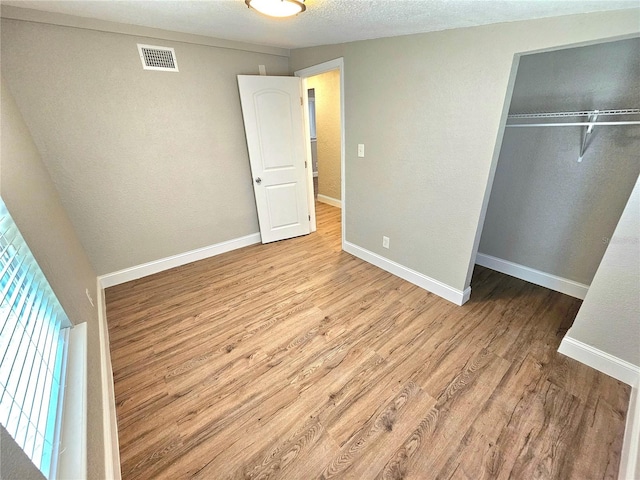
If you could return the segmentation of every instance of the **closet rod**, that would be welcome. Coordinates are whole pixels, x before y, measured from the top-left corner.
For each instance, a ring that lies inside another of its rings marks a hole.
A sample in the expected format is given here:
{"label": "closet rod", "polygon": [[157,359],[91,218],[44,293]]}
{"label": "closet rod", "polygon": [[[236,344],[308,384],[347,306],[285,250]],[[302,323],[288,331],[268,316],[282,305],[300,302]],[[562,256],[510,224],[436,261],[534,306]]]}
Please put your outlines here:
{"label": "closet rod", "polygon": [[587,122],[570,122],[538,123],[529,123],[507,124],[506,127],[530,127],[585,126],[592,130],[594,126],[621,125],[640,125],[640,121],[631,120],[629,121],[607,121],[597,122],[597,117],[621,115],[640,115],[640,109],[634,108],[632,109],[617,109],[584,111],[562,112],[552,112],[534,113],[512,114],[508,115],[508,119],[523,119],[546,118],[588,117]]}
{"label": "closet rod", "polygon": [[506,127],[545,127],[568,126],[597,126],[620,125],[640,125],[640,121],[621,121],[617,122],[588,122],[546,123],[517,124],[507,124]]}
{"label": "closet rod", "polygon": [[587,121],[581,122],[527,123],[506,124],[505,127],[587,127],[582,142],[579,155],[577,161],[582,162],[584,156],[594,129],[597,126],[640,125],[640,121],[636,120],[620,121],[611,121],[597,122],[598,117],[606,116],[625,115],[640,115],[640,109],[634,108],[630,109],[618,109],[565,112],[551,112],[535,113],[513,114],[508,115],[508,119],[558,118],[587,117]]}
{"label": "closet rod", "polygon": [[589,110],[566,112],[551,112],[533,113],[509,114],[507,118],[542,118],[565,117],[591,116],[596,114],[600,116],[619,115],[636,115],[640,114],[640,109],[636,108],[630,109],[620,109],[598,110]]}

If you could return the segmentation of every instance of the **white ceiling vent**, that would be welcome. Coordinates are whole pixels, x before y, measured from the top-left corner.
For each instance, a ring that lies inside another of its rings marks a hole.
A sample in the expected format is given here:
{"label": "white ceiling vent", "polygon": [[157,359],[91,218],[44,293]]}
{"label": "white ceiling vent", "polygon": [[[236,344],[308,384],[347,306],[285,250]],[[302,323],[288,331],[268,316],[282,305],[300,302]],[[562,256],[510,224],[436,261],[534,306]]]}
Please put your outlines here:
{"label": "white ceiling vent", "polygon": [[138,44],[138,48],[143,67],[146,70],[173,71],[178,72],[178,67],[174,49],[173,48]]}

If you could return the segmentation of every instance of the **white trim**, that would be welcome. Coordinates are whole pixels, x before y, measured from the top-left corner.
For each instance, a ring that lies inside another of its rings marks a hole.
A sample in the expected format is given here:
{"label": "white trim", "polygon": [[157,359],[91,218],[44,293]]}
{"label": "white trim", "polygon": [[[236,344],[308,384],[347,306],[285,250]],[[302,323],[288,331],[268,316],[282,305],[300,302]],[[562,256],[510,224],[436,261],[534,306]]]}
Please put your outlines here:
{"label": "white trim", "polygon": [[342,208],[342,203],[340,200],[320,194],[318,194],[317,197],[317,201],[333,206],[338,208]]}
{"label": "white trim", "polygon": [[103,428],[105,464],[105,478],[109,480],[121,480],[118,432],[113,375],[110,354],[110,348],[104,291],[101,285],[100,278],[98,276],[97,283],[98,321],[100,348],[102,391],[103,417]]}
{"label": "white trim", "polygon": [[124,283],[173,268],[179,266],[214,256],[261,242],[261,238],[260,233],[254,233],[249,235],[179,254],[142,264],[111,273],[99,276],[98,279],[100,285],[105,288]]}
{"label": "white trim", "polygon": [[295,71],[294,74],[296,77],[306,78],[314,76],[334,70],[339,70],[343,68],[344,63],[342,57],[336,59],[324,62],[319,64]]}
{"label": "white trim", "polygon": [[632,386],[636,385],[640,376],[640,367],[612,355],[568,336],[565,336],[560,345],[558,352],[591,367],[616,379]]}
{"label": "white trim", "polygon": [[560,277],[528,267],[512,262],[488,255],[479,252],[476,257],[476,264],[489,268],[494,270],[558,292],[563,293],[576,298],[584,299],[590,286]]}
{"label": "white trim", "polygon": [[462,305],[469,299],[471,291],[471,287],[467,287],[464,291],[459,290],[395,262],[351,243],[344,241],[343,243],[345,251],[388,272],[458,305]]}
{"label": "white trim", "polygon": [[72,478],[80,480],[87,478],[87,322],[73,326],[69,333],[68,344],[67,363],[63,401],[63,410],[59,454],[57,461],[57,468],[53,478]]}
{"label": "white trim", "polygon": [[317,231],[316,215],[315,208],[315,193],[313,177],[317,176],[317,172],[313,172],[313,165],[312,144],[313,140],[306,141],[308,139],[310,139],[310,114],[308,106],[309,102],[307,83],[305,78],[300,79],[302,100],[303,120],[304,124],[303,135],[305,136],[305,165],[307,176],[307,196],[308,210],[310,225],[310,233]]}
{"label": "white trim", "polygon": [[640,406],[639,383],[632,388],[627,415],[625,431],[621,455],[620,465],[618,478],[621,480],[632,480],[637,478],[636,473],[638,470],[638,464],[640,453]]}
{"label": "white trim", "polygon": [[[342,57],[322,63],[310,67],[295,71],[294,75],[303,79],[303,83],[306,78],[334,70],[338,70],[340,75],[340,109],[341,137],[340,141],[341,147],[341,203],[342,207],[341,226],[342,249],[346,251],[346,198],[345,193],[346,189],[345,168],[345,89],[344,81],[345,83],[344,59]],[[315,206],[311,201],[310,210],[315,225]],[[305,111],[308,109],[305,102]],[[311,189],[313,184],[311,183]]]}

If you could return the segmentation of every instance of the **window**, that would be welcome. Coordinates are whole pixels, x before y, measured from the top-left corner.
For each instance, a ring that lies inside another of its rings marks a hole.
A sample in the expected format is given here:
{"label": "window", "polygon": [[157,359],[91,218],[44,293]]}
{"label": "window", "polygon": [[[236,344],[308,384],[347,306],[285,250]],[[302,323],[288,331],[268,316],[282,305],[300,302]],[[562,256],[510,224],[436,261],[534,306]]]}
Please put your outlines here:
{"label": "window", "polygon": [[7,431],[47,478],[55,476],[63,390],[69,332],[71,324],[2,201],[0,200],[0,335],[0,421]]}

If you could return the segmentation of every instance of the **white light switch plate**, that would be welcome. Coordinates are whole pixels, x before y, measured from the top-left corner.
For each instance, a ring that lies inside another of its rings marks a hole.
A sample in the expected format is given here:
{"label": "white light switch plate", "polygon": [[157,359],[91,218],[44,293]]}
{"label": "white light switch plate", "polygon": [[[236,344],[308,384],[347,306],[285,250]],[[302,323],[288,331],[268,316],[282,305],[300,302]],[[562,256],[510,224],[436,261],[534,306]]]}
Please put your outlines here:
{"label": "white light switch plate", "polygon": [[358,157],[364,158],[362,157],[366,156],[364,154],[364,144],[358,144]]}

